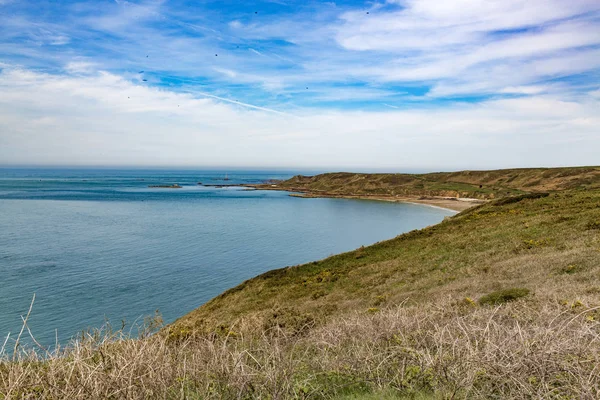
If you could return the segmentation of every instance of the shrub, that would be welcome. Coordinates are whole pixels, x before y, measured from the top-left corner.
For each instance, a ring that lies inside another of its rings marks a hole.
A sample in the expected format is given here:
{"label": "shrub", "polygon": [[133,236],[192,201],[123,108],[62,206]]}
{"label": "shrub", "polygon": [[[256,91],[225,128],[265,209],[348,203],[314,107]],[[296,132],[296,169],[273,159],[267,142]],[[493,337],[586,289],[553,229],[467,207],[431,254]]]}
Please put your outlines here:
{"label": "shrub", "polygon": [[582,269],[577,265],[575,265],[571,264],[566,266],[561,269],[561,272],[567,274],[572,274],[580,271]]}
{"label": "shrub", "polygon": [[471,306],[476,306],[476,302],[471,298],[469,297],[465,297],[462,301],[461,303],[462,305]]}
{"label": "shrub", "polygon": [[379,306],[383,304],[387,301],[387,295],[377,295],[373,302],[374,307],[375,306]]}
{"label": "shrub", "polygon": [[529,239],[531,240],[523,240],[521,247],[527,249],[532,249],[538,247],[544,246],[549,244],[548,240],[547,239],[543,239],[537,240]]}
{"label": "shrub", "polygon": [[493,203],[495,206],[499,206],[504,205],[516,203],[526,199],[536,199],[543,198],[549,196],[549,193],[538,192],[540,193],[529,193],[516,196],[507,197],[497,200]]}
{"label": "shrub", "polygon": [[600,221],[591,221],[587,224],[586,228],[590,230],[593,229],[600,230]]}
{"label": "shrub", "polygon": [[484,296],[479,299],[479,303],[482,305],[495,305],[502,304],[508,302],[527,296],[530,292],[530,290],[526,288],[511,288],[493,292],[488,294]]}
{"label": "shrub", "polygon": [[268,312],[264,321],[263,322],[263,331],[277,335],[282,333],[285,335],[296,335],[304,333],[311,329],[315,325],[315,321],[312,315],[305,313],[300,313],[295,307],[276,307]]}

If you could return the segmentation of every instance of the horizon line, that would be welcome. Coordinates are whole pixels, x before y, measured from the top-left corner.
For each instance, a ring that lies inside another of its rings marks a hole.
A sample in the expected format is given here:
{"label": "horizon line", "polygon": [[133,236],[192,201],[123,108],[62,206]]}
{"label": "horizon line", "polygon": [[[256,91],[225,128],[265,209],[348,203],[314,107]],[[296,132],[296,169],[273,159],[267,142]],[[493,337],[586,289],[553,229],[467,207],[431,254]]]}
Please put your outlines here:
{"label": "horizon line", "polygon": [[0,169],[45,169],[66,170],[70,169],[91,170],[166,170],[199,171],[205,170],[210,171],[226,171],[237,172],[254,171],[277,172],[306,172],[331,173],[354,172],[358,173],[370,171],[378,171],[375,173],[428,173],[474,171],[494,171],[520,169],[550,169],[573,168],[600,168],[600,165],[570,165],[548,166],[506,166],[497,168],[491,167],[480,168],[476,167],[445,168],[435,167],[372,167],[348,166],[330,167],[314,166],[316,167],[282,166],[244,166],[170,165],[104,165],[82,164],[64,164],[60,165],[54,164],[0,164]]}

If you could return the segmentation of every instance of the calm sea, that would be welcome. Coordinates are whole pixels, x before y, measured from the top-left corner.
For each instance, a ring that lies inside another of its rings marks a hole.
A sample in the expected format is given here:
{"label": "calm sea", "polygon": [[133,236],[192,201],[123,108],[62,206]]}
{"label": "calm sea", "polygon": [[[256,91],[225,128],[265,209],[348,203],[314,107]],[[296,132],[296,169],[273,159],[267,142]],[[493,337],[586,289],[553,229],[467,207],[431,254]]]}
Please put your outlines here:
{"label": "calm sea", "polygon": [[[158,309],[168,323],[192,310],[223,291],[267,270],[307,262],[390,238],[407,231],[436,223],[454,212],[419,205],[340,199],[303,199],[291,197],[286,192],[246,190],[240,187],[217,188],[198,185],[198,181],[208,185],[254,183],[291,177],[295,172],[257,171],[191,171],[135,170],[0,169],[0,337],[15,337],[34,293],[36,298],[29,325],[37,340],[46,345],[55,343],[55,332],[62,343],[82,329],[101,326],[107,318],[119,327],[123,319],[129,323]],[[149,188],[149,185],[180,184],[182,189]]]}

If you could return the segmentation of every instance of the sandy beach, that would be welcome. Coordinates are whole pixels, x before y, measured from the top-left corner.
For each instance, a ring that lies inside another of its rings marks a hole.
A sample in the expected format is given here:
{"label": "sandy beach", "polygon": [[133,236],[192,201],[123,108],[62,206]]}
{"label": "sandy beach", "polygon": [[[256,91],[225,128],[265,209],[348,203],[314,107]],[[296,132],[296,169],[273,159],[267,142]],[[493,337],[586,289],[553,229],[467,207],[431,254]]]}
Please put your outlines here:
{"label": "sandy beach", "polygon": [[245,187],[263,190],[288,191],[292,197],[307,198],[339,198],[398,202],[421,204],[443,208],[459,212],[477,205],[485,203],[485,200],[467,198],[420,196],[396,196],[374,195],[331,194],[327,193],[322,193],[305,192],[282,187],[272,184],[261,184],[259,185],[241,185]]}
{"label": "sandy beach", "polygon": [[463,198],[433,197],[409,197],[405,196],[399,197],[385,196],[345,195],[337,195],[302,193],[291,193],[290,196],[304,198],[338,198],[355,199],[398,202],[421,204],[433,206],[448,209],[459,212],[474,206],[485,203],[487,201],[476,199]]}

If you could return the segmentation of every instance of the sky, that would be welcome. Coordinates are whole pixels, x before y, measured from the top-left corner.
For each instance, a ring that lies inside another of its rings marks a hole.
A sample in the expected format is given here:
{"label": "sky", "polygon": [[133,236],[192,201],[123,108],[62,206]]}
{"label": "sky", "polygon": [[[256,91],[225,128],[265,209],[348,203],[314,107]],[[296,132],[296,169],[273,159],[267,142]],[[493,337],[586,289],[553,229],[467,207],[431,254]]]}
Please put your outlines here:
{"label": "sky", "polygon": [[0,165],[315,168],[330,170],[451,170],[600,164],[600,0],[403,0],[321,2],[282,0],[256,1],[116,0],[0,0]]}

